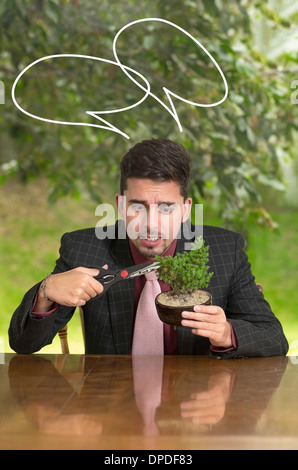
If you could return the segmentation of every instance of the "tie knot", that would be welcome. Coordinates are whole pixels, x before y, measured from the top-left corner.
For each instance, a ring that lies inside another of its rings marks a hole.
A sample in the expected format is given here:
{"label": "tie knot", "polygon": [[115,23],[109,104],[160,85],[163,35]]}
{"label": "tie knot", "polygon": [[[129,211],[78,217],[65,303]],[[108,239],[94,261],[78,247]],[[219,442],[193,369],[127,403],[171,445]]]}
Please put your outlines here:
{"label": "tie knot", "polygon": [[152,271],[146,274],[145,275],[147,281],[152,281],[157,280],[156,272],[154,271]]}

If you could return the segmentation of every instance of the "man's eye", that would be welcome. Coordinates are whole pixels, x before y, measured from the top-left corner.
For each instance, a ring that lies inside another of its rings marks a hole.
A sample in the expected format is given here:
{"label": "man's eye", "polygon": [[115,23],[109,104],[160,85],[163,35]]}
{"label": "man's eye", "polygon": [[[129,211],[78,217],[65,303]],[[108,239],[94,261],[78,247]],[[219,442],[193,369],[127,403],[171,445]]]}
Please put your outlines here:
{"label": "man's eye", "polygon": [[140,212],[145,210],[145,206],[143,204],[139,204],[135,203],[137,204],[132,204],[130,207],[132,211],[136,212]]}
{"label": "man's eye", "polygon": [[158,208],[159,212],[161,212],[163,214],[169,214],[173,212],[174,208],[172,205],[170,206],[166,204],[160,204]]}

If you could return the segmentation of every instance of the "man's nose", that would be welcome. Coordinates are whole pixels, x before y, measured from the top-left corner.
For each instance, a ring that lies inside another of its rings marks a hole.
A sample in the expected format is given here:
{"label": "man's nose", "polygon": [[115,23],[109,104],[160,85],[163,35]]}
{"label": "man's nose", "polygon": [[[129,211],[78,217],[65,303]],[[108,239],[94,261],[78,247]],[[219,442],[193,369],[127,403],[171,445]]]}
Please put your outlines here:
{"label": "man's nose", "polygon": [[160,220],[158,208],[158,204],[150,204],[147,211],[147,229],[150,234],[154,235],[154,234],[158,235],[160,226]]}

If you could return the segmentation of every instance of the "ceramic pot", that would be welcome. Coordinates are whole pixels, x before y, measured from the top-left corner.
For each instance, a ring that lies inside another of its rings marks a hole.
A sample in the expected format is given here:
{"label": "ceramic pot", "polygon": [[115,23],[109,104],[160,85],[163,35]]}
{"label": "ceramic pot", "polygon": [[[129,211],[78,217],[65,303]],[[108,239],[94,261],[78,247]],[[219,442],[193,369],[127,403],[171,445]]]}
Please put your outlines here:
{"label": "ceramic pot", "polygon": [[168,305],[162,301],[161,303],[161,298],[165,297],[163,292],[157,296],[155,300],[157,310],[160,320],[165,323],[172,326],[181,326],[181,322],[182,318],[181,313],[184,311],[194,311],[194,305],[212,305],[212,296],[210,292],[199,290],[197,290],[196,293],[202,293],[206,294],[208,298],[207,298],[205,302],[195,303],[191,305]]}

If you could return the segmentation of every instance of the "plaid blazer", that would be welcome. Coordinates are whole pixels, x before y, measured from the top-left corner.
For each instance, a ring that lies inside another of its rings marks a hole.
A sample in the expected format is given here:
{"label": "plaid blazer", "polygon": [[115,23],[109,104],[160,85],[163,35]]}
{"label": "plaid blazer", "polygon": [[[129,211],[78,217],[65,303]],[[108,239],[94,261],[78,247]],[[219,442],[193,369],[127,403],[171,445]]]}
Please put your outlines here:
{"label": "plaid blazer", "polygon": [[[237,349],[223,354],[225,358],[236,357],[286,355],[289,348],[280,323],[271,310],[270,306],[256,285],[244,247],[244,238],[235,232],[211,226],[204,226],[203,237],[209,248],[209,261],[210,271],[214,273],[208,288],[212,295],[214,305],[222,307],[235,332],[238,345]],[[134,280],[128,280],[114,285],[100,298],[86,304],[83,308],[85,323],[85,354],[129,354],[134,322]],[[63,272],[81,266],[101,266],[108,264],[110,269],[127,267],[133,264],[128,239],[117,239],[118,227],[118,222],[115,226],[115,239],[97,239],[94,227],[64,234],[61,240],[60,254],[53,273]],[[68,323],[76,308],[61,306],[51,315],[43,319],[33,319],[31,312],[36,292],[40,284],[39,282],[25,294],[22,302],[13,315],[9,329],[10,347],[18,353],[32,353],[51,343],[58,331]],[[209,340],[192,334],[191,329],[182,326],[177,328],[179,354],[188,355],[212,355]],[[182,235],[177,242],[176,252],[184,252],[186,239]]]}

